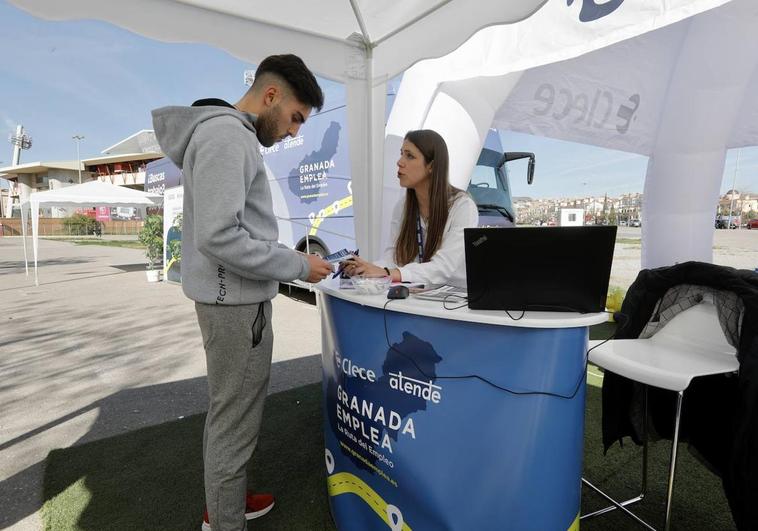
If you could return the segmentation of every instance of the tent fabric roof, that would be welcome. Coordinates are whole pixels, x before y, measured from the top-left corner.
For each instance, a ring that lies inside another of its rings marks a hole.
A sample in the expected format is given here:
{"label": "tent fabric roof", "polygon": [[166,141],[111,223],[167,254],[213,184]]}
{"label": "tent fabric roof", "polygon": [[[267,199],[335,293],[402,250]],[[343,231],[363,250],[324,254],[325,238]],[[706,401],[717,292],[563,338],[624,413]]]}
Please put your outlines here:
{"label": "tent fabric roof", "polygon": [[[351,77],[364,78],[368,75],[392,77],[419,60],[443,55],[453,50],[476,31],[486,26],[515,22],[528,17],[543,5],[547,0],[480,0],[474,9],[468,0],[323,0],[317,2],[298,2],[296,8],[289,2],[265,2],[261,0],[133,0],[127,3],[116,0],[69,0],[65,2],[50,2],[46,0],[11,0],[12,3],[36,16],[60,20],[91,18],[104,20],[156,40],[176,42],[203,42],[222,48],[238,58],[257,64],[267,55],[292,52],[300,55],[309,67],[322,76],[341,81]],[[372,72],[365,72],[364,58],[369,55],[373,58]]]}
{"label": "tent fabric roof", "polygon": [[32,193],[26,203],[51,206],[79,206],[83,205],[102,206],[106,205],[117,206],[154,206],[162,203],[162,197],[157,195],[147,193],[136,190],[99,181],[91,181],[80,185],[70,186],[42,192]]}
{"label": "tent fabric roof", "polygon": [[[758,69],[751,74],[753,66],[741,57],[758,43],[755,37],[751,48],[725,37],[734,35],[719,19],[725,14],[758,23],[758,9],[748,10],[752,2],[714,0],[713,7],[676,22],[567,60],[538,66],[525,72],[495,115],[493,125],[498,128],[650,156],[660,134],[661,120],[671,108],[670,96],[679,78],[687,73],[682,61],[690,54],[704,55],[693,47],[702,42],[715,43],[708,49],[720,51],[714,65],[701,60],[696,72],[689,77],[684,90],[679,90],[680,97],[686,97],[700,89],[710,91],[710,106],[693,107],[692,115],[702,118],[695,130],[705,132],[716,126],[729,128],[725,146],[732,148],[758,144],[758,104],[753,96],[758,90]],[[741,98],[739,107],[732,110],[733,116],[726,116],[724,107],[716,104],[726,93],[729,100]],[[746,72],[746,81],[739,75],[732,82],[733,72]],[[705,147],[694,139],[692,146],[699,150]],[[715,87],[713,77],[724,86]],[[697,7],[705,7],[701,1]]]}

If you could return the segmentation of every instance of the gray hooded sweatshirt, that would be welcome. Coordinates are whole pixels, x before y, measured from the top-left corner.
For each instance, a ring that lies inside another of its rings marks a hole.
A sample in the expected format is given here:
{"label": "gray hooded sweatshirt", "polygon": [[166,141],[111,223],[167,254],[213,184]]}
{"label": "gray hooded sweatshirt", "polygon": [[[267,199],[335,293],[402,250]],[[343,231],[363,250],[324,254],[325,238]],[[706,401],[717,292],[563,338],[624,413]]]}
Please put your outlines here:
{"label": "gray hooded sweatshirt", "polygon": [[278,291],[278,281],[306,280],[311,270],[305,256],[279,243],[277,222],[273,212],[272,198],[255,128],[256,116],[223,106],[200,106],[196,107],[163,107],[152,112],[155,133],[162,150],[183,172],[182,288],[186,296],[199,303],[232,305],[253,304],[272,299]]}

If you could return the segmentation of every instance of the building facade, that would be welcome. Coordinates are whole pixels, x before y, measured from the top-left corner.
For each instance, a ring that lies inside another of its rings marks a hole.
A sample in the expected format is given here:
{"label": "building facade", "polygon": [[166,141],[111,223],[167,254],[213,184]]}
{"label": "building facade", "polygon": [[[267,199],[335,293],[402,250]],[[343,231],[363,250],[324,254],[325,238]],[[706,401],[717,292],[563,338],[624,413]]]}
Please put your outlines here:
{"label": "building facade", "polygon": [[[142,190],[144,186],[146,164],[163,156],[153,130],[143,130],[103,150],[101,156],[70,161],[43,161],[18,164],[0,168],[0,176],[8,181],[9,187],[3,203],[2,213],[3,217],[20,217],[20,204],[28,200],[31,193],[55,189],[94,180],[98,180]],[[47,217],[63,217],[68,215],[67,209],[42,209],[41,215]]]}

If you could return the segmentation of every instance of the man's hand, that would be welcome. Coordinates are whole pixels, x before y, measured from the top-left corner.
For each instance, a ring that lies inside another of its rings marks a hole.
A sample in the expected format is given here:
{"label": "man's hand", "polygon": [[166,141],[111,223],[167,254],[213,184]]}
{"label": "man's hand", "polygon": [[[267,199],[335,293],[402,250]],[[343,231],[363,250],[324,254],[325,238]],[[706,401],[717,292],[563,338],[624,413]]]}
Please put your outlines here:
{"label": "man's hand", "polygon": [[310,273],[307,279],[308,282],[315,283],[325,278],[333,272],[333,268],[331,264],[316,255],[310,254],[312,255],[306,255],[310,266]]}

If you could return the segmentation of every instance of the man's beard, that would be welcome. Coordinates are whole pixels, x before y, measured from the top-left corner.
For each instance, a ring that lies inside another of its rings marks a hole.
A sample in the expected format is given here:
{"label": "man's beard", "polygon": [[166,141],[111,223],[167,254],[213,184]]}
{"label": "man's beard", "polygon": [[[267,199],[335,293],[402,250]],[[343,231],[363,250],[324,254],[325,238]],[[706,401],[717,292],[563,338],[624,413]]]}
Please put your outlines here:
{"label": "man's beard", "polygon": [[275,143],[281,140],[277,130],[278,119],[281,114],[281,110],[277,104],[270,111],[259,114],[256,121],[256,135],[261,145],[265,147],[270,147]]}

